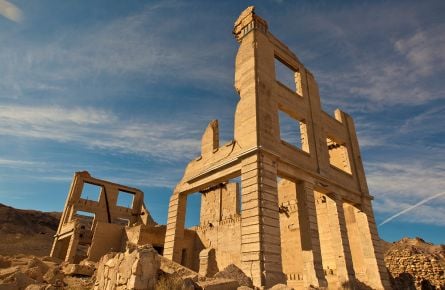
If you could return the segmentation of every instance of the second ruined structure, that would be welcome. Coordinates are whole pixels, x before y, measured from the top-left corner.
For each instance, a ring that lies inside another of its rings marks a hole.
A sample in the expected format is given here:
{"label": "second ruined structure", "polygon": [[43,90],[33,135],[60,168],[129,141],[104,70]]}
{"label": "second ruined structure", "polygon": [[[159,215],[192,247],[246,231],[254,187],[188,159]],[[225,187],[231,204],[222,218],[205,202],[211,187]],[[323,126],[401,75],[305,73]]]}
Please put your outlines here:
{"label": "second ruined structure", "polygon": [[[381,289],[390,288],[371,204],[372,197],[369,193],[353,121],[349,115],[337,109],[334,118],[322,110],[318,88],[314,77],[289,48],[269,32],[267,22],[254,13],[254,7],[248,7],[237,19],[233,32],[239,44],[235,65],[235,88],[240,97],[235,114],[233,140],[220,147],[218,121],[211,121],[202,136],[201,155],[187,165],[182,179],[175,188],[169,203],[167,226],[154,225],[143,203],[143,193],[139,190],[93,178],[86,173],[76,173],[53,247],[52,255],[76,263],[85,258],[95,261],[109,251],[123,251],[127,241],[140,245],[150,243],[165,258],[178,263],[206,277],[210,277],[225,268],[235,272],[241,269],[252,281],[254,286],[268,288],[281,283],[299,289],[314,287],[334,289],[359,286]],[[195,193],[201,196],[200,224],[190,229],[185,228],[187,197]],[[98,186],[102,189],[99,198],[93,201],[80,197],[85,182]],[[288,71],[291,82],[288,86],[277,79],[278,72],[283,66]],[[132,202],[127,206],[117,205],[120,191],[132,195]],[[88,212],[95,215],[89,219],[79,216],[78,212]]]}

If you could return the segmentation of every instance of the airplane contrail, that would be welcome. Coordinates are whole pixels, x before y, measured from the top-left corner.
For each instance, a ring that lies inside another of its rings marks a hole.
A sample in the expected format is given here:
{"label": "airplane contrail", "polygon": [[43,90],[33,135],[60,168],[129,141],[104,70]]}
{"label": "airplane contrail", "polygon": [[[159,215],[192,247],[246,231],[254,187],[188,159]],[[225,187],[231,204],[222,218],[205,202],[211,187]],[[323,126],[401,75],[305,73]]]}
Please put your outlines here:
{"label": "airplane contrail", "polygon": [[410,211],[419,206],[427,202],[440,196],[445,195],[445,192],[442,192],[424,199],[417,203],[399,212],[388,218],[379,224],[378,226],[381,226],[387,223],[397,217],[405,213]]}

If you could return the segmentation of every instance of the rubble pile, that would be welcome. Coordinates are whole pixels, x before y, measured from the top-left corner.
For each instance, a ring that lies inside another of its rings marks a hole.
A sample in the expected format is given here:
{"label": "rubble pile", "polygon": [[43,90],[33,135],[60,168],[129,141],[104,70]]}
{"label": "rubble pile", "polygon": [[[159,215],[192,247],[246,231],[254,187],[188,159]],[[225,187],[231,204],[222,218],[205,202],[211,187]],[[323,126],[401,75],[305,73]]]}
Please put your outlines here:
{"label": "rubble pile", "polygon": [[385,254],[385,263],[387,268],[390,273],[392,285],[395,290],[400,289],[445,289],[445,246],[435,246],[426,242],[419,238],[411,239],[405,238],[391,245]]}
{"label": "rubble pile", "polygon": [[128,246],[125,253],[110,253],[103,256],[99,262],[97,271],[96,280],[94,286],[94,290],[109,289],[154,289],[157,281],[158,271],[160,267],[160,259],[157,253],[150,244],[145,246]]}
{"label": "rubble pile", "polygon": [[244,286],[248,287],[253,288],[253,284],[251,278],[250,278],[240,269],[236,266],[232,264],[231,264],[225,268],[221,271],[215,274],[214,277],[216,278],[227,279],[231,279],[237,281],[240,286]]}
{"label": "rubble pile", "polygon": [[[40,257],[20,255],[14,256],[0,256],[0,290],[50,290],[65,289],[67,286],[70,290],[79,287],[76,289],[86,289],[90,288],[91,281],[89,275],[65,274],[65,268],[69,265],[56,259],[49,257]],[[70,280],[68,275],[78,275]]]}

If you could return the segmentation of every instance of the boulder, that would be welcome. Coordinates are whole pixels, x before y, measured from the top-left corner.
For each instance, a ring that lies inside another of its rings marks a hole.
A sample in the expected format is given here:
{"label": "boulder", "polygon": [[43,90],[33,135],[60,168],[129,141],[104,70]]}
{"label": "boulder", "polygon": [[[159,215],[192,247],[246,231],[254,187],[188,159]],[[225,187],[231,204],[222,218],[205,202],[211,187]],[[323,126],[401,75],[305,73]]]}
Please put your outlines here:
{"label": "boulder", "polygon": [[150,289],[154,289],[156,284],[158,272],[160,265],[160,260],[156,251],[151,245],[148,245],[136,247],[133,245],[128,245],[126,253],[118,253],[108,254],[102,257],[98,264],[98,268],[95,282],[94,289],[136,289],[141,290]]}
{"label": "boulder", "polygon": [[270,290],[291,290],[295,289],[284,284],[277,284],[272,287],[268,289]]}
{"label": "boulder", "polygon": [[222,278],[234,280],[238,282],[239,286],[246,286],[252,288],[253,288],[253,284],[251,278],[246,275],[243,271],[233,264],[231,264],[225,268],[221,271],[215,274],[214,277],[217,278]]}
{"label": "boulder", "polygon": [[56,285],[63,284],[63,280],[65,276],[58,267],[56,267],[48,270],[43,277],[43,280],[47,283],[52,285]]}
{"label": "boulder", "polygon": [[72,276],[74,275],[87,276],[91,277],[94,274],[95,268],[89,265],[73,264],[67,264],[62,268],[62,272],[66,275],[70,275]]}

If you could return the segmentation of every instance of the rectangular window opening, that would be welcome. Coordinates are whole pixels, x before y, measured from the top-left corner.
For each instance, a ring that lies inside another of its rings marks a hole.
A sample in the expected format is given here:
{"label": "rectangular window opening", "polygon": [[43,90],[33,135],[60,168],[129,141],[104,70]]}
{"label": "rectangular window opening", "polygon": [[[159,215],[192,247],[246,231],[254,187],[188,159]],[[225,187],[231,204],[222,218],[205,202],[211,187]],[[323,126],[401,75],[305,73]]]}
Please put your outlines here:
{"label": "rectangular window opening", "polygon": [[240,176],[231,179],[227,182],[231,183],[235,183],[237,184],[236,191],[236,201],[235,199],[236,205],[236,214],[240,215],[242,210],[242,204],[241,185],[241,176]]}
{"label": "rectangular window opening", "polygon": [[86,200],[99,201],[100,195],[102,188],[101,186],[96,185],[88,183],[84,183],[81,195],[81,198]]}
{"label": "rectangular window opening", "polygon": [[309,154],[309,149],[306,124],[302,121],[295,119],[286,113],[280,110],[279,114],[280,136],[281,140]]}
{"label": "rectangular window opening", "polygon": [[90,212],[82,211],[76,211],[76,212],[75,216],[78,217],[89,219],[93,219],[95,216],[95,214]]}
{"label": "rectangular window opening", "polygon": [[197,192],[197,193],[188,194],[187,197],[186,206],[185,227],[188,228],[200,225],[200,220],[201,198],[201,193]]}
{"label": "rectangular window opening", "polygon": [[329,158],[330,164],[336,168],[341,170],[349,174],[352,174],[350,163],[348,155],[348,151],[347,147],[339,142],[335,142],[332,138],[328,137],[327,140],[327,145],[329,154]]}
{"label": "rectangular window opening", "polygon": [[93,222],[95,218],[95,214],[90,212],[82,211],[76,211],[75,215],[75,219],[76,219],[80,222],[81,226],[81,229],[88,229],[92,228]]}
{"label": "rectangular window opening", "polygon": [[293,92],[295,92],[301,96],[302,94],[301,78],[301,74],[297,71],[287,65],[279,59],[275,57],[275,77],[278,82],[282,84],[288,88]]}
{"label": "rectangular window opening", "polygon": [[134,194],[129,192],[119,190],[118,195],[117,201],[116,205],[119,206],[128,208],[132,208],[133,204],[134,196]]}

